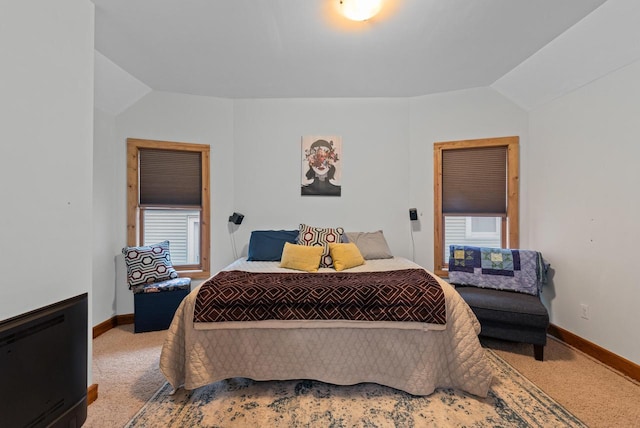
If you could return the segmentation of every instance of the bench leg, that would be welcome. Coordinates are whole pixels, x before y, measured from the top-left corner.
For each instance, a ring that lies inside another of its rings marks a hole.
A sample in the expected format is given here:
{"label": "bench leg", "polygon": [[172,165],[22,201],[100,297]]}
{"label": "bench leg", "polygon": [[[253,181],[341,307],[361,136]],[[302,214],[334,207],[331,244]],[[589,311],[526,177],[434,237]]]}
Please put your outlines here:
{"label": "bench leg", "polygon": [[534,355],[535,359],[539,361],[543,361],[544,349],[544,345],[533,345],[534,349]]}

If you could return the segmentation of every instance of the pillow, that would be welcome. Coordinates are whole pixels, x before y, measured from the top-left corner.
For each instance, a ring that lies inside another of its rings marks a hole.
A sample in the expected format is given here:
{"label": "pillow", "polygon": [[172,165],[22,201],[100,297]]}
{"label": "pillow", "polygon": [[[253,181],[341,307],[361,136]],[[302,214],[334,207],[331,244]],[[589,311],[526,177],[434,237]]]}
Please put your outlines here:
{"label": "pillow", "polygon": [[393,256],[384,237],[382,230],[379,230],[375,232],[346,232],[349,242],[355,243],[365,260],[393,258]]}
{"label": "pillow", "polygon": [[252,231],[249,243],[248,254],[248,261],[280,261],[282,254],[285,242],[296,243],[299,232],[298,230],[267,230],[265,231]]}
{"label": "pillow", "polygon": [[330,250],[330,254],[332,258],[334,267],[336,271],[340,271],[361,265],[365,263],[365,261],[358,248],[354,243],[330,243],[329,246]]}
{"label": "pillow", "polygon": [[319,267],[323,251],[323,247],[319,246],[308,246],[293,244],[286,241],[282,253],[280,267],[311,272],[317,272]]}
{"label": "pillow", "polygon": [[340,227],[336,228],[326,228],[312,227],[304,224],[300,224],[299,231],[299,235],[297,241],[298,245],[315,246],[323,246],[323,251],[320,266],[323,267],[331,267],[333,263],[330,254],[329,247],[329,243],[337,243],[341,242],[344,233],[344,229]]}
{"label": "pillow", "polygon": [[178,274],[173,267],[170,256],[169,245],[169,240],[152,245],[135,247],[126,247],[122,249],[125,259],[129,288],[139,285],[163,281],[178,278]]}

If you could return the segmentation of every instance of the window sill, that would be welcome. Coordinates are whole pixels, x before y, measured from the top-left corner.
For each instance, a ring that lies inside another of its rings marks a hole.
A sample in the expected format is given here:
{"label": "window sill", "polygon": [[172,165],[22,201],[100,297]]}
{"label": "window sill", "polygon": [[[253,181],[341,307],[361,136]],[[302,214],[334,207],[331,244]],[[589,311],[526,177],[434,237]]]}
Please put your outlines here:
{"label": "window sill", "polygon": [[436,269],[434,273],[438,276],[442,278],[448,278],[448,269]]}
{"label": "window sill", "polygon": [[178,273],[180,277],[188,277],[192,279],[208,279],[211,275],[209,271],[195,270],[181,270],[178,268],[174,267]]}

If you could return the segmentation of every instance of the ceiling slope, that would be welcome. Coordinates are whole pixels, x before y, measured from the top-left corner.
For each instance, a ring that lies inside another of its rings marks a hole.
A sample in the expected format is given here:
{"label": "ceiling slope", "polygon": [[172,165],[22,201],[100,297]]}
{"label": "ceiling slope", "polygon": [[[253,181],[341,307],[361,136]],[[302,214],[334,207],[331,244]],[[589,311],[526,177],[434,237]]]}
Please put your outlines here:
{"label": "ceiling slope", "polygon": [[94,83],[94,106],[99,109],[112,115],[116,115],[122,112],[132,105],[145,95],[151,91],[149,87],[118,66],[99,52],[94,50],[94,60],[95,64],[94,69],[95,76]]}
{"label": "ceiling slope", "polygon": [[640,2],[636,0],[609,0],[594,12],[579,22],[490,86],[526,110],[532,110],[620,68],[640,59]]}
{"label": "ceiling slope", "polygon": [[491,85],[566,31],[602,4],[604,0],[394,0],[387,0],[381,13],[369,21],[354,23],[337,14],[338,0],[185,0],[93,0],[95,4],[95,49],[136,79],[153,90],[229,98],[354,97],[408,97]]}

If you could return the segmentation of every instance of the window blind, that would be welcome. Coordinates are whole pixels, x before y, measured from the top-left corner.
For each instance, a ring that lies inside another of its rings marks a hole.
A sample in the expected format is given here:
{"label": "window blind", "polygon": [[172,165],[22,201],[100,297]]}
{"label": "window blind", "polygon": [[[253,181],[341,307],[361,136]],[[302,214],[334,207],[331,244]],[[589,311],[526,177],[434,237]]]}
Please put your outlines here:
{"label": "window blind", "polygon": [[442,150],[442,213],[449,215],[475,215],[506,216],[507,210],[507,146]]}
{"label": "window blind", "polygon": [[200,206],[202,201],[201,194],[201,153],[196,151],[184,151],[149,149],[139,149],[139,201],[141,206],[173,206],[177,205],[194,206]]}

